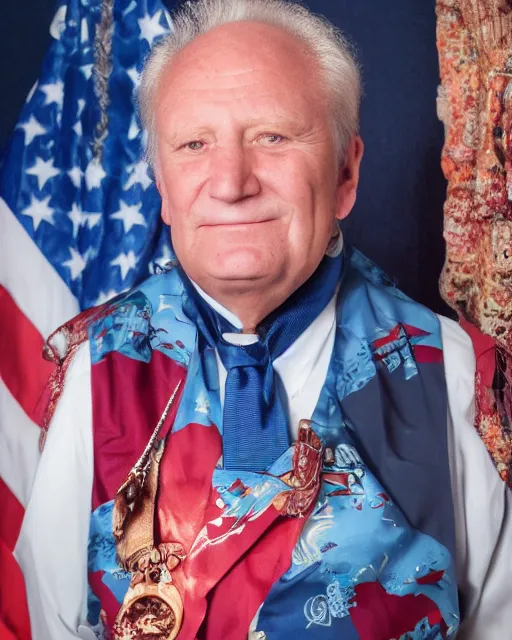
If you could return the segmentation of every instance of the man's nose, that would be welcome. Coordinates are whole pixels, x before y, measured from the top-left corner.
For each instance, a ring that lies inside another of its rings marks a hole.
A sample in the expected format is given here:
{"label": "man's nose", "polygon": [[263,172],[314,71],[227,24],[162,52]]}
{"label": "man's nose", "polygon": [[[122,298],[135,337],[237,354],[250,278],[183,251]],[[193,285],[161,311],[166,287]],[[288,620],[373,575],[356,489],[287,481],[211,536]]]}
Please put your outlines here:
{"label": "man's nose", "polygon": [[250,150],[244,149],[242,145],[233,145],[228,147],[217,147],[211,155],[209,183],[209,193],[210,197],[230,203],[255,195],[260,191],[260,183],[254,172],[253,161]]}

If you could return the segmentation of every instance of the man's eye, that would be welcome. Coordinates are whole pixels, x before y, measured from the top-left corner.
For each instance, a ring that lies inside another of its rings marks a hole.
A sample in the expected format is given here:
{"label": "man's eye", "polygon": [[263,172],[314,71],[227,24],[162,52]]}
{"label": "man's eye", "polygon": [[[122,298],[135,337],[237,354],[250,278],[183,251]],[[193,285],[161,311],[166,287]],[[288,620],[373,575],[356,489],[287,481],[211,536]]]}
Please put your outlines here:
{"label": "man's eye", "polygon": [[186,148],[193,151],[201,150],[203,148],[204,144],[203,142],[195,140],[187,143],[183,146]]}
{"label": "man's eye", "polygon": [[286,139],[285,137],[279,134],[271,133],[267,134],[263,134],[262,139],[264,143],[268,143],[271,145],[276,145],[282,142]]}

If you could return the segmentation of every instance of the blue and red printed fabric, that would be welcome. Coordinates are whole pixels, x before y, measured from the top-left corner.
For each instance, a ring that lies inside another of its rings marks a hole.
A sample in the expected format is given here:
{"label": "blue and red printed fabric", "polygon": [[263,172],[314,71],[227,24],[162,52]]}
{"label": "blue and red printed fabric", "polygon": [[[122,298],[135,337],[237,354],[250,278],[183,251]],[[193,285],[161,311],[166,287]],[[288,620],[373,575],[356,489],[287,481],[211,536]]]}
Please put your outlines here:
{"label": "blue and red printed fabric", "polygon": [[320,490],[307,519],[285,517],[276,507],[276,499],[289,488],[284,479],[293,469],[293,446],[262,473],[229,471],[222,468],[222,419],[215,351],[207,346],[200,349],[194,324],[183,312],[184,289],[177,270],[172,267],[114,301],[89,328],[92,368],[95,451],[95,481],[89,553],[90,598],[89,621],[99,638],[108,636],[131,579],[117,564],[112,529],[113,496],[142,452],[177,380],[185,383],[160,467],[157,533],[161,541],[180,541],[188,554],[174,580],[184,602],[184,619],[179,639],[238,640],[245,638],[324,640],[337,637],[347,640],[434,640],[454,637],[459,624],[454,554],[453,518],[446,439],[446,394],[439,322],[436,316],[400,293],[377,268],[356,251],[347,249],[346,269],[339,294],[335,343],[327,377],[311,421],[316,436],[334,452],[334,460],[322,467]]}

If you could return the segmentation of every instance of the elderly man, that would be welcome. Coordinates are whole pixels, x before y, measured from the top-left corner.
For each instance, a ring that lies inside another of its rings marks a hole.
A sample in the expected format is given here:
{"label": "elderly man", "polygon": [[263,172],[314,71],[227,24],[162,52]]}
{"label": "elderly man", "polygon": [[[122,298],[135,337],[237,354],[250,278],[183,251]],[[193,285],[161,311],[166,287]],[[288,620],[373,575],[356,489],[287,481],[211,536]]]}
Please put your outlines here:
{"label": "elderly man", "polygon": [[17,550],[25,576],[34,639],[102,638],[173,639],[434,639],[499,640],[510,635],[512,534],[509,495],[471,424],[474,362],[469,339],[457,325],[428,311],[401,294],[373,264],[343,242],[337,225],[354,206],[363,145],[358,135],[359,71],[347,45],[335,28],[298,5],[277,0],[202,0],[186,5],[174,18],[175,32],[156,47],[142,75],[141,107],[165,221],[170,227],[177,261],[134,290],[70,322],[50,339],[48,350],[62,365],[51,383],[46,420],[49,431]]}

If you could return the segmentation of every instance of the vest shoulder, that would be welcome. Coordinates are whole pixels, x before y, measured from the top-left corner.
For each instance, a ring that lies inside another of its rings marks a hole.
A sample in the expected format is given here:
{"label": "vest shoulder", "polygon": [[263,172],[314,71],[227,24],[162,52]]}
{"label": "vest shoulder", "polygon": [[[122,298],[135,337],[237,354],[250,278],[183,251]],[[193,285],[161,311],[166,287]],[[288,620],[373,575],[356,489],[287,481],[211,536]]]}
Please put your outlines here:
{"label": "vest shoulder", "polygon": [[347,269],[341,285],[338,306],[338,324],[355,334],[360,338],[365,338],[369,341],[378,340],[389,335],[401,325],[409,337],[432,336],[432,345],[441,348],[440,325],[436,314],[423,305],[413,300],[399,289],[387,274],[359,251],[353,248],[349,252]]}
{"label": "vest shoulder", "polygon": [[93,364],[102,359],[112,352],[117,352],[139,361],[149,362],[155,349],[186,367],[190,359],[190,355],[195,346],[196,330],[194,324],[184,315],[182,298],[184,289],[178,269],[172,267],[162,273],[152,276],[136,288],[118,297],[106,306],[88,327],[88,335],[91,346],[91,356]]}
{"label": "vest shoulder", "polygon": [[50,336],[45,347],[45,357],[57,363],[62,362],[70,351],[78,344],[89,341],[92,365],[96,363],[112,352],[118,352],[136,360],[147,362],[151,359],[153,351],[157,350],[187,367],[195,341],[196,328],[183,313],[182,304],[183,285],[178,269],[173,265],[166,270],[152,276],[139,285],[99,306],[86,310],[62,326]]}

